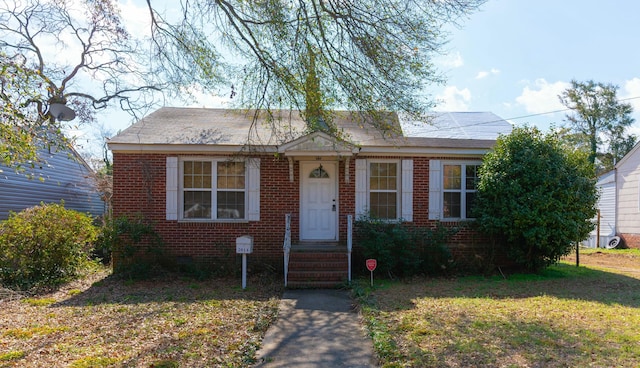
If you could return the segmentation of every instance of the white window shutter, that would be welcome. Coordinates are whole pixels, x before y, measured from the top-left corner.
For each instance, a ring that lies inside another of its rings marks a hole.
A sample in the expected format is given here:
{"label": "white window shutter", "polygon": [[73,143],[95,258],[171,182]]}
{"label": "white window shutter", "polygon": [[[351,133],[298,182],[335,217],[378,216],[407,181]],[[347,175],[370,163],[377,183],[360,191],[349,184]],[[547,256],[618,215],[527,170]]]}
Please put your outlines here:
{"label": "white window shutter", "polygon": [[404,221],[413,222],[413,160],[407,159],[402,161],[402,172],[401,181],[402,179],[401,210],[402,218]]}
{"label": "white window shutter", "polygon": [[442,207],[442,177],[441,160],[429,160],[429,214],[428,216],[430,220],[435,220],[440,219],[441,215]]}
{"label": "white window shutter", "polygon": [[363,159],[356,159],[355,164],[355,211],[356,219],[366,214],[367,200],[367,160]]}
{"label": "white window shutter", "polygon": [[256,158],[246,160],[247,167],[248,185],[248,196],[247,219],[251,221],[260,221],[260,159]]}
{"label": "white window shutter", "polygon": [[178,220],[178,157],[166,157],[166,220]]}

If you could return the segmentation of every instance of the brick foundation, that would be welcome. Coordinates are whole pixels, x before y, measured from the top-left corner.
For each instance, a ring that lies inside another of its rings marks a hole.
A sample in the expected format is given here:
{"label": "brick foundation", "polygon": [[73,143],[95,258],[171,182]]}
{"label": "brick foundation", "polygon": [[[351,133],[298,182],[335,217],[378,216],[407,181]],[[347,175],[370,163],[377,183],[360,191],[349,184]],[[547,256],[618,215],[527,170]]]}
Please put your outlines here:
{"label": "brick foundation", "polygon": [[635,234],[623,233],[619,235],[625,247],[636,249],[640,249],[640,234]]}

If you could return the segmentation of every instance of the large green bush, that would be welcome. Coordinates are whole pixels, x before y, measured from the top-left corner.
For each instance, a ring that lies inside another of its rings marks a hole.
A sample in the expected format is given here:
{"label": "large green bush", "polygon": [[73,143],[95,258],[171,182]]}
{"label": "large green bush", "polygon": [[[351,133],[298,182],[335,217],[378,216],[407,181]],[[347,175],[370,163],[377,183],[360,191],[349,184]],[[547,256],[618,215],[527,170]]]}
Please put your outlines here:
{"label": "large green bush", "polygon": [[27,209],[19,213],[11,213],[9,219],[0,224],[0,278],[4,286],[19,289],[29,289],[35,287],[55,285],[75,277],[88,262],[92,244],[96,237],[97,231],[89,215],[64,208],[64,203],[58,204],[44,204]]}
{"label": "large green bush", "polygon": [[391,222],[368,216],[365,216],[356,221],[355,227],[357,244],[362,247],[365,258],[373,258],[377,260],[378,270],[391,276],[398,276],[405,277],[422,274],[434,275],[448,272],[453,265],[451,252],[445,245],[446,241],[456,230],[439,225],[434,228],[418,227],[401,222]]}
{"label": "large green bush", "polygon": [[479,229],[505,245],[509,258],[532,271],[537,271],[556,262],[563,256],[569,253],[576,243],[586,238],[593,227],[591,220],[594,216],[597,193],[593,176],[594,171],[583,152],[568,150],[554,134],[546,135],[534,128],[515,128],[511,134],[500,138],[492,151],[485,156],[480,172],[477,200],[475,207]]}

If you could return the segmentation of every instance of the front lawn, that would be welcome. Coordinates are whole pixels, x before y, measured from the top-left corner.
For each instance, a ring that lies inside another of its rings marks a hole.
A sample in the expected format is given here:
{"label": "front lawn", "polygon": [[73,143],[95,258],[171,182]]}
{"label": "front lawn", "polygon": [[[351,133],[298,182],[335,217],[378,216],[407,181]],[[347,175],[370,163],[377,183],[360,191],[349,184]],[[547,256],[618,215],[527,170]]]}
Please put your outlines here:
{"label": "front lawn", "polygon": [[[376,280],[374,289],[368,288],[369,278],[354,286],[354,291],[361,296],[363,317],[372,336],[377,355],[384,367],[636,367],[640,365],[640,251],[586,250],[580,256],[581,267],[575,267],[573,258],[569,258],[540,275],[510,275],[506,277],[419,278],[406,282]],[[282,289],[282,279],[267,277],[250,277],[247,290],[241,290],[239,279],[213,279],[201,281],[170,275],[150,281],[129,281],[115,278],[102,271],[51,293],[32,297],[0,291],[0,367],[247,367],[251,365],[266,330],[276,317]]]}
{"label": "front lawn", "polygon": [[4,294],[0,304],[0,367],[232,367],[246,367],[253,361],[256,351],[267,328],[276,317],[279,300],[282,292],[281,281],[268,278],[249,278],[247,290],[242,290],[240,280],[231,279],[198,281],[173,275],[150,281],[129,281],[113,278],[104,270],[86,279],[65,286],[56,292],[31,298],[19,297],[15,294]]}
{"label": "front lawn", "polygon": [[[365,286],[356,289],[364,297],[363,314],[373,339],[376,351],[384,367],[634,367],[640,366],[640,273],[630,271],[629,264],[640,270],[638,252],[613,252],[614,256],[624,260],[626,265],[622,270],[598,267],[577,267],[568,260],[550,268],[540,275],[512,275],[502,278],[467,277],[451,279],[425,278],[404,282],[378,281],[373,290]],[[585,252],[581,260],[581,265],[593,258],[601,259],[600,255],[609,253]]]}

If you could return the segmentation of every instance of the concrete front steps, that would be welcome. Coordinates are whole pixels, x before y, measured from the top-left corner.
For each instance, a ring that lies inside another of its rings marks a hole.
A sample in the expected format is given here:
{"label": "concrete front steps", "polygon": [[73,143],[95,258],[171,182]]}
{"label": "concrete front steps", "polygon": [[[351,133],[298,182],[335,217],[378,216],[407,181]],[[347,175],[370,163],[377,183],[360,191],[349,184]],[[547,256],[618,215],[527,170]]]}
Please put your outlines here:
{"label": "concrete front steps", "polygon": [[327,244],[304,244],[300,245],[293,245],[290,252],[287,288],[335,288],[346,285],[348,278],[348,259],[346,247],[341,245]]}

